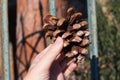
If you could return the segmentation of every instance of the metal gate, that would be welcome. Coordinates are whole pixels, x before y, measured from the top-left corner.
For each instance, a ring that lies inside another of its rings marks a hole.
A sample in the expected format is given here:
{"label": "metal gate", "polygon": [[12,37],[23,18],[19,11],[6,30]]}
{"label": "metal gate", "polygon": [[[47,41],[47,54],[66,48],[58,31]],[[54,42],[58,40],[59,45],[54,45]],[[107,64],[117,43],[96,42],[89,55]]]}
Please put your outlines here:
{"label": "metal gate", "polygon": [[[9,43],[8,28],[8,7],[7,9],[8,5],[8,0],[0,0],[0,69],[3,71],[0,71],[0,75],[3,75],[1,76],[0,76],[0,80],[10,80],[10,62],[9,57],[10,59],[9,54]],[[94,80],[99,80],[98,75],[98,54],[97,39],[97,28],[96,13],[96,7],[95,2],[96,4],[95,0],[87,0],[88,15],[89,29],[90,33],[91,31],[90,39],[91,43],[90,46],[89,50],[90,48],[90,52],[91,66],[91,79]],[[49,0],[50,8],[50,13],[55,16],[56,15],[55,6],[55,0]]]}

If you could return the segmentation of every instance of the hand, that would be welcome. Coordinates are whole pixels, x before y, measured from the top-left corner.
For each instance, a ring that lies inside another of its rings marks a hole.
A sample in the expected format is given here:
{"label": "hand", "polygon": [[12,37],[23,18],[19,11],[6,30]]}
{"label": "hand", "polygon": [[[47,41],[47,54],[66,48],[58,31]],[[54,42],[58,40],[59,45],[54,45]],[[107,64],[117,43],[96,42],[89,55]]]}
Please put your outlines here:
{"label": "hand", "polygon": [[77,64],[73,62],[71,64],[67,65],[68,64],[63,61],[62,66],[60,63],[60,59],[62,58],[62,54],[61,51],[63,47],[63,42],[62,38],[58,37],[54,44],[51,44],[39,54],[36,57],[33,61],[28,72],[28,73],[24,79],[25,80],[65,80],[65,77],[69,75],[70,73],[74,71],[77,66]]}

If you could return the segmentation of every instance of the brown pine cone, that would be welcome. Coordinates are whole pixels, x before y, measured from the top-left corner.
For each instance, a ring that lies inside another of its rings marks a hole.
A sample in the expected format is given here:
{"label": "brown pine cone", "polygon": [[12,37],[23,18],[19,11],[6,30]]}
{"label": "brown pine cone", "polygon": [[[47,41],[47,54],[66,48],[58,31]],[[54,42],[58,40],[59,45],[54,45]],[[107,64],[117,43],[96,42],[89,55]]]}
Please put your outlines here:
{"label": "brown pine cone", "polygon": [[65,18],[60,18],[60,19],[51,15],[47,15],[44,19],[44,23],[45,23],[43,27],[43,30],[46,31],[45,36],[46,37],[50,37],[52,40],[54,42],[58,36],[62,37],[64,41],[64,47],[62,52],[65,54],[65,57],[71,57],[76,58],[76,62],[80,62],[84,61],[85,57],[86,54],[88,50],[87,51],[87,47],[90,43],[88,36],[90,35],[90,32],[89,32],[87,27],[86,27],[88,23],[82,19],[82,13],[78,12],[77,11],[76,13],[74,8],[69,8],[67,11],[67,17]]}

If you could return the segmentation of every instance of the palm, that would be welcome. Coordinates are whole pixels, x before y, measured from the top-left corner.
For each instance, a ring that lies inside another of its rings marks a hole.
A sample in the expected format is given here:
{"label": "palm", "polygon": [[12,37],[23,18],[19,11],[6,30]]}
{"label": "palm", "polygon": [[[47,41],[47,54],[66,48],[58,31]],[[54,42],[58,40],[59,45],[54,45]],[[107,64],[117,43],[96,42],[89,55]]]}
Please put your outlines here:
{"label": "palm", "polygon": [[50,74],[53,74],[50,76],[50,80],[65,80],[64,72],[65,68],[65,66],[61,66],[58,62],[54,62],[56,63],[52,63],[54,64],[52,65],[50,70]]}
{"label": "palm", "polygon": [[[63,41],[60,37],[58,38],[57,39],[55,43],[50,45],[39,54],[36,57],[33,61],[29,70],[28,73],[24,79],[25,80],[65,80],[65,76],[68,76],[77,66],[77,64],[73,62],[69,65],[67,67],[66,61],[62,61],[62,63],[60,60],[61,57],[62,59],[62,56],[59,56],[61,51],[63,47]],[[61,63],[60,65],[60,61]]]}

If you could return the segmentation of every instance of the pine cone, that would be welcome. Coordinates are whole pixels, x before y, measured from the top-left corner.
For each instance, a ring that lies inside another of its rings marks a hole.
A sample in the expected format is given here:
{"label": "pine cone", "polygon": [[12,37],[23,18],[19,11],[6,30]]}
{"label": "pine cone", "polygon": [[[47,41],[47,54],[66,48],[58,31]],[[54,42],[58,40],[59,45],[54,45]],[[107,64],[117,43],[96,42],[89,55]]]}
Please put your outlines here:
{"label": "pine cone", "polygon": [[62,51],[65,55],[65,57],[71,57],[76,59],[76,62],[81,62],[83,61],[88,50],[87,51],[87,47],[90,43],[88,36],[90,35],[90,32],[89,32],[87,27],[85,26],[88,24],[86,20],[85,22],[82,18],[82,13],[79,12],[75,12],[74,8],[69,8],[67,11],[67,17],[65,18],[60,18],[60,19],[56,17],[51,15],[47,15],[44,19],[44,23],[45,23],[43,27],[43,30],[46,31],[45,36],[46,37],[50,37],[53,42],[55,41],[58,36],[62,37],[64,41],[64,47]]}

